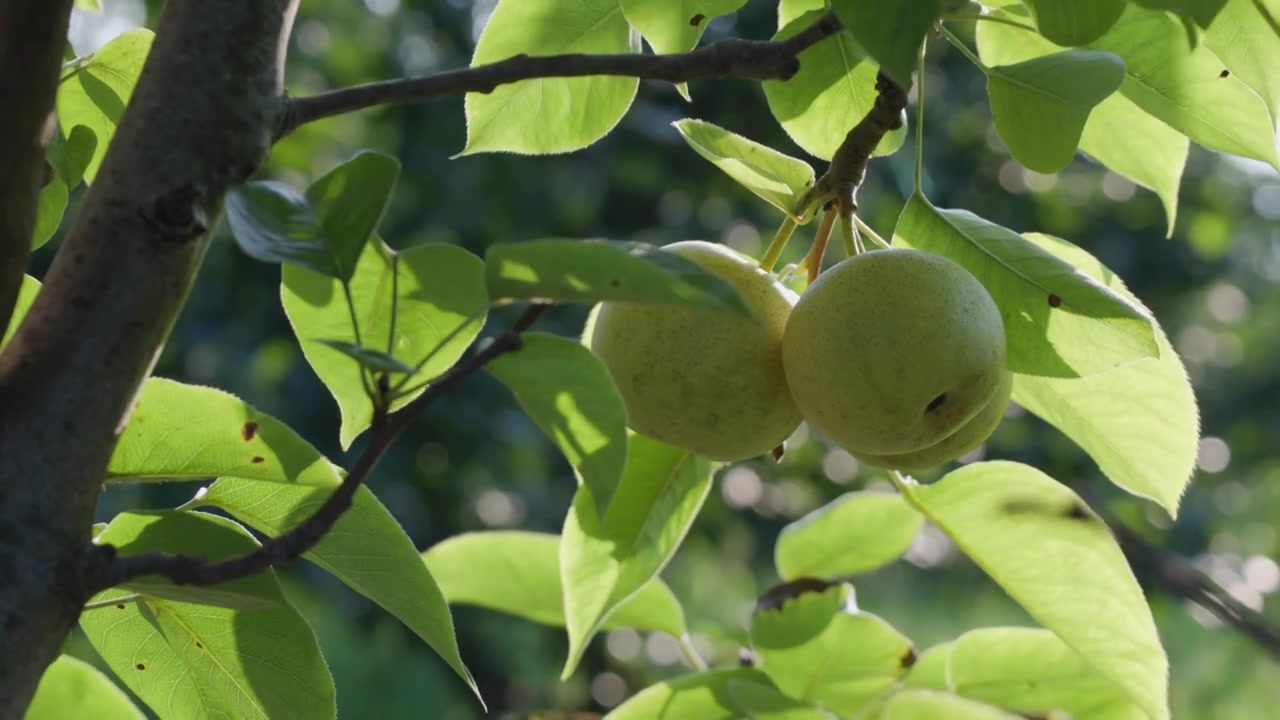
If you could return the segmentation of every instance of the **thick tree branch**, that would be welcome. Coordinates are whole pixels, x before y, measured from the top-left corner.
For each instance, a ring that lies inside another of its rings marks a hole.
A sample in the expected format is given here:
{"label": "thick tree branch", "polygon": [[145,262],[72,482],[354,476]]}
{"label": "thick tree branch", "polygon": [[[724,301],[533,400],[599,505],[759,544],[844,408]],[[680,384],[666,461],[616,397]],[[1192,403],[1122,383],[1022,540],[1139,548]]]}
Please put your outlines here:
{"label": "thick tree branch", "polygon": [[380,459],[406,428],[440,397],[499,356],[520,349],[522,335],[546,309],[546,305],[536,304],[530,306],[511,328],[477,353],[450,370],[411,403],[388,417],[375,418],[372,438],[345,479],[315,512],[289,531],[266,542],[254,551],[244,555],[213,562],[198,556],[151,552],[134,555],[116,555],[114,548],[108,545],[98,548],[105,562],[89,581],[90,589],[95,592],[147,575],[161,575],[180,585],[210,586],[260,573],[269,568],[292,562],[315,546],[332,528],[351,504],[358,489],[366,480]]}
{"label": "thick tree branch", "polygon": [[72,2],[68,0],[48,0],[44,2],[25,2],[21,0],[0,0],[0,109],[0,191],[0,336],[8,325],[28,260],[45,165],[45,148],[53,127],[51,115],[57,87],[62,50],[66,38]]}
{"label": "thick tree branch", "polygon": [[829,12],[798,34],[783,41],[757,41],[741,39],[726,39],[687,53],[661,55],[643,54],[571,54],[548,56],[519,55],[499,62],[417,78],[396,79],[328,91],[314,96],[291,99],[276,138],[283,137],[302,125],[320,119],[381,105],[418,101],[439,96],[472,92],[488,93],[501,85],[534,78],[601,76],[621,76],[680,83],[702,78],[735,77],[756,80],[788,80],[799,70],[798,54],[839,31],[842,26],[834,12]]}

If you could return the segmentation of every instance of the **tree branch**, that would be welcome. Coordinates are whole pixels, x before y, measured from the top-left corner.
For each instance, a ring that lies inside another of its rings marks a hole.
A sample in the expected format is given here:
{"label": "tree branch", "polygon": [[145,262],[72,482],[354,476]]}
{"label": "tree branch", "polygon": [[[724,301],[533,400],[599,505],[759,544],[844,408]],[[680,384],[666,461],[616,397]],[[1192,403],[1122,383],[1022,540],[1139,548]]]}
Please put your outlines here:
{"label": "tree branch", "polygon": [[735,77],[762,81],[790,79],[799,69],[798,55],[808,48],[839,31],[842,26],[834,12],[829,12],[796,35],[783,41],[760,41],[731,38],[685,53],[661,55],[627,54],[570,54],[547,56],[518,55],[495,63],[444,72],[426,77],[396,79],[338,89],[303,98],[290,99],[276,139],[284,137],[302,125],[320,119],[381,105],[418,101],[439,96],[473,92],[488,93],[500,85],[537,78],[597,76],[621,76],[681,83],[696,79]]}
{"label": "tree branch", "polygon": [[51,115],[58,82],[61,55],[66,39],[72,0],[49,0],[45,2],[23,2],[19,0],[0,0],[0,98],[5,99],[4,110],[0,112],[0,336],[8,325],[28,261],[45,163],[45,149],[53,128]]}
{"label": "tree branch", "polygon": [[317,510],[299,524],[247,554],[214,562],[198,556],[151,552],[129,555],[116,555],[114,546],[106,545],[97,548],[101,554],[96,570],[88,581],[91,591],[96,592],[148,575],[160,575],[180,585],[210,586],[261,573],[269,568],[292,562],[315,546],[332,528],[351,505],[358,489],[366,480],[385,453],[406,428],[436,400],[499,356],[520,349],[522,335],[549,306],[535,303],[505,332],[477,353],[448,372],[411,403],[390,416],[375,416],[371,441],[342,482]]}

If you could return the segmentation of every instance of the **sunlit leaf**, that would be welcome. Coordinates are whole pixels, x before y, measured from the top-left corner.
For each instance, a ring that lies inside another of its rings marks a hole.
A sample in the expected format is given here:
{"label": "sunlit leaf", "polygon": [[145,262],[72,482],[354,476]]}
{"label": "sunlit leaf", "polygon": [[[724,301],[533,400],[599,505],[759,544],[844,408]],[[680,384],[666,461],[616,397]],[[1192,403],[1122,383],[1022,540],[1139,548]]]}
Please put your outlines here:
{"label": "sunlit leaf", "polygon": [[96,720],[144,720],[146,716],[133,703],[125,692],[116,686],[109,677],[90,664],[69,655],[62,655],[45,670],[23,720],[66,720],[70,718],[92,717]]}
{"label": "sunlit leaf", "polygon": [[327,340],[321,339],[314,341],[343,353],[364,367],[375,372],[388,373],[413,374],[414,370],[411,366],[387,353],[340,340]]}
{"label": "sunlit leaf", "polygon": [[[596,76],[591,77],[530,79],[496,87],[490,93],[468,93],[465,98],[467,144],[459,156],[483,152],[512,152],[526,154],[564,153],[584,148],[608,134],[625,114],[635,96],[638,85],[637,78]],[[639,53],[639,36],[634,34],[617,0],[577,0],[569,5],[559,0],[500,0],[480,35],[471,63],[473,67],[504,60],[519,54],[538,56],[571,53],[600,54]]]}
{"label": "sunlit leaf", "polygon": [[[349,284],[362,345],[390,352],[391,357],[412,367],[430,356],[419,372],[422,378],[434,378],[456,363],[483,327],[488,305],[482,261],[456,244],[425,244],[395,253],[376,237],[366,245]],[[337,401],[342,414],[339,442],[346,449],[373,419],[373,405],[361,381],[361,366],[342,352],[311,340],[321,339],[355,343],[351,314],[339,280],[298,267],[285,266],[282,276],[282,297],[285,311],[307,360]],[[394,410],[411,401],[419,392],[400,396],[391,406]],[[395,337],[388,341],[394,324]]]}
{"label": "sunlit leaf", "polygon": [[154,38],[154,32],[145,28],[138,28],[118,35],[90,56],[66,79],[59,85],[56,104],[58,120],[65,136],[80,124],[87,127],[96,138],[96,144],[83,173],[84,181],[92,183],[135,87]]}
{"label": "sunlit leaf", "polygon": [[707,122],[693,119],[683,119],[672,124],[688,144],[699,154],[753,193],[796,219],[794,212],[798,199],[815,181],[814,169],[806,163]]}
{"label": "sunlit leaf", "polygon": [[[1155,327],[1161,353],[1159,358],[1148,358],[1104,374],[1074,379],[1015,376],[1014,400],[1058,428],[1085,450],[1110,480],[1127,491],[1156,501],[1175,517],[1180,498],[1194,470],[1200,431],[1199,415],[1196,397],[1180,358],[1159,326]],[[1026,234],[1026,238],[1134,302],[1138,302],[1120,278],[1079,247],[1058,238],[1039,234]]]}
{"label": "sunlit leaf", "polygon": [[948,679],[948,667],[950,655],[955,641],[948,641],[930,647],[920,653],[916,662],[909,670],[903,680],[904,686],[912,688],[947,691],[951,689]]}
{"label": "sunlit leaf", "polygon": [[1008,364],[1015,374],[1058,377],[1089,376],[1158,354],[1151,316],[1138,304],[1124,297],[1020,235],[966,211],[936,209],[918,194],[912,197],[899,218],[892,243],[896,247],[927,251],[948,257],[968,269],[988,289],[1000,310],[1008,339]]}
{"label": "sunlit leaf", "polygon": [[[361,487],[332,530],[302,557],[320,566],[357,592],[378,604],[404,623],[446,661],[478,696],[476,685],[461,658],[450,613],[440,589],[422,561],[416,547],[391,514],[366,487]],[[315,512],[330,494],[330,489],[283,486],[222,477],[198,501],[203,505],[219,507],[257,530],[273,537],[287,532]]]}
{"label": "sunlit leaf", "polygon": [[168,379],[152,377],[145,381],[129,420],[116,445],[107,470],[107,480],[118,482],[195,480],[227,475],[283,483],[333,487],[340,479],[327,459],[293,430],[274,417],[262,413],[234,395],[213,388],[184,384]]}
{"label": "sunlit leaf", "polygon": [[1203,42],[1216,54],[1230,73],[1262,98],[1270,111],[1274,122],[1280,114],[1280,74],[1274,70],[1280,66],[1280,0],[1228,0],[1209,27]]}
{"label": "sunlit leaf", "polygon": [[307,190],[306,197],[314,211],[332,258],[337,278],[349,279],[355,271],[358,260],[366,243],[374,233],[386,210],[400,173],[400,162],[394,157],[383,153],[362,151],[349,160],[339,165],[316,181]]}
{"label": "sunlit leaf", "polygon": [[1074,492],[1032,467],[1009,461],[973,463],[950,473],[936,483],[912,491],[925,514],[1039,623],[1051,630],[1137,703],[1154,720],[1168,720],[1168,662],[1144,595],[1113,535]]}
{"label": "sunlit leaf", "polygon": [[696,517],[711,488],[713,465],[683,450],[634,434],[630,436],[626,470],[608,510],[601,517],[589,486],[580,485],[564,524],[560,552],[569,650],[562,676],[567,678],[577,666],[589,642],[606,618],[656,576],[673,556]]}
{"label": "sunlit leaf", "polygon": [[788,697],[774,686],[761,682],[733,679],[728,682],[729,695],[735,707],[739,709],[751,720],[838,720],[839,716],[816,705]]}
{"label": "sunlit leaf", "polygon": [[998,708],[944,692],[929,690],[910,690],[892,695],[868,720],[974,720],[1023,720],[1020,716],[1003,711]]}
{"label": "sunlit leaf", "polygon": [[1057,44],[1064,46],[1080,46],[1095,40],[1103,35],[1120,17],[1126,7],[1126,0],[1026,0],[1040,34]]}
{"label": "sunlit leaf", "polygon": [[718,669],[685,675],[647,687],[621,704],[606,715],[606,720],[689,720],[695,718],[699,720],[741,720],[743,716],[730,694],[730,684],[736,681],[769,683],[767,676],[757,670],[747,669]]}
{"label": "sunlit leaf", "polygon": [[591,492],[600,513],[604,513],[622,477],[627,456],[626,410],[607,370],[591,351],[575,340],[544,333],[525,333],[521,347],[488,363],[485,367],[511,390],[520,404],[543,432],[556,444]]}
{"label": "sunlit leaf", "polygon": [[694,49],[711,19],[737,11],[745,4],[745,0],[649,0],[620,0],[620,6],[627,20],[643,37],[657,54],[669,54],[685,52]]}
{"label": "sunlit leaf", "polygon": [[[559,555],[560,539],[558,535],[521,531],[487,531],[455,535],[422,552],[422,557],[449,603],[479,606],[554,627],[565,627],[564,604]],[[684,614],[680,604],[662,579],[655,577],[612,612],[601,624],[601,630],[623,627],[646,631],[662,631],[679,638],[686,633]]]}
{"label": "sunlit leaf", "polygon": [[17,330],[28,309],[34,301],[41,287],[41,282],[28,275],[24,275],[18,293],[14,309],[6,330],[0,334],[0,347],[7,343]]}
{"label": "sunlit leaf", "polygon": [[32,241],[31,246],[33,250],[42,246],[50,240],[60,225],[69,199],[69,190],[63,179],[55,174],[49,183],[42,188],[39,194],[36,211],[36,221],[32,231]]}
{"label": "sunlit leaf", "polygon": [[1133,0],[1136,5],[1156,10],[1172,12],[1179,16],[1192,20],[1201,28],[1208,28],[1226,4],[1228,0]]}
{"label": "sunlit leaf", "polygon": [[924,518],[906,503],[900,494],[865,492],[846,493],[825,506],[786,526],[779,535],[774,552],[774,560],[779,576],[785,581],[807,576],[828,579],[853,575],[871,570],[893,561],[905,552],[923,525]]}

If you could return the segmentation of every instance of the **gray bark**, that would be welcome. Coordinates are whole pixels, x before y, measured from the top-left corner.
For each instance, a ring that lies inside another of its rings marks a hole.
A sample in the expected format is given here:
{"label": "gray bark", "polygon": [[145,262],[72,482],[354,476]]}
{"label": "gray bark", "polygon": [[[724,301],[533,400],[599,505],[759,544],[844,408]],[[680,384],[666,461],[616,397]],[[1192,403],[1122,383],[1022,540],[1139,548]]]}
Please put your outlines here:
{"label": "gray bark", "polygon": [[[265,157],[281,115],[284,50],[298,0],[170,0],[160,21],[151,54],[110,149],[45,280],[43,290],[15,336],[0,354],[0,609],[0,718],[21,718],[44,669],[53,661],[87,597],[82,579],[98,554],[89,552],[94,509],[111,451],[133,400],[184,303],[205,252],[226,191],[248,177]],[[65,17],[55,44],[60,53],[65,34]],[[0,156],[6,174],[12,159]],[[11,268],[0,266],[0,276],[12,275]],[[16,2],[14,7],[45,4]]]}

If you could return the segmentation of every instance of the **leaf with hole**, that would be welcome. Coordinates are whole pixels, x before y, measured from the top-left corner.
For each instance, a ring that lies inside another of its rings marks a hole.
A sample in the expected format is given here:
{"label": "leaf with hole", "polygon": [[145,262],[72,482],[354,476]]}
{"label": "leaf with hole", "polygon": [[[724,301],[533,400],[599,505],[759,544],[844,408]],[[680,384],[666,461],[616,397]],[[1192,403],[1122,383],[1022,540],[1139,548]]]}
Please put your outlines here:
{"label": "leaf with hole", "polygon": [[556,444],[583,482],[590,488],[599,513],[604,514],[624,473],[627,455],[626,410],[606,368],[592,352],[577,341],[544,333],[525,333],[519,349],[494,359],[485,368],[512,391],[520,405],[540,429]]}
{"label": "leaf with hole", "polygon": [[757,605],[751,621],[751,642],[760,667],[783,693],[795,699],[818,704],[846,717],[862,708],[897,683],[916,658],[911,641],[880,618],[857,610],[854,604],[852,585],[832,584],[822,589],[802,589],[779,604]]}
{"label": "leaf with hole", "polygon": [[[560,537],[552,534],[510,530],[463,533],[444,540],[422,553],[422,558],[449,603],[482,607],[553,627],[565,627],[564,598],[559,557]],[[679,601],[660,578],[655,577],[608,615],[600,629],[630,628],[642,631],[662,631],[678,638],[686,633],[684,613]]]}
{"label": "leaf with hole", "polygon": [[646,243],[587,239],[544,239],[518,243],[491,245],[486,254],[486,281],[489,293],[495,302],[509,303],[521,301],[595,303],[606,301],[639,303],[700,305],[732,310],[748,317],[753,317],[733,285],[689,260]]}
{"label": "leaf with hole", "polygon": [[282,483],[319,486],[335,486],[340,480],[332,464],[317,450],[283,422],[261,412],[235,396],[214,388],[184,384],[168,379],[152,377],[145,381],[125,428],[114,449],[107,471],[107,482],[198,480],[225,475]]}
{"label": "leaf with hole", "polygon": [[1092,108],[1112,94],[1121,86],[1124,78],[1124,63],[1112,53],[1083,50],[1069,50],[1008,65],[986,67],[990,105],[996,130],[1016,160],[1032,170],[1047,174],[1056,173],[1070,164]]}
{"label": "leaf with hole", "polygon": [[1017,463],[998,461],[976,463],[953,471],[934,484],[916,488],[911,491],[922,511],[1039,623],[1056,634],[1143,709],[1152,720],[1168,720],[1168,661],[1143,593],[1113,535],[1074,492],[1034,468]]}
{"label": "leaf with hole", "polygon": [[[879,66],[862,49],[848,29],[842,29],[834,35],[808,48],[798,56],[800,70],[786,81],[770,80],[762,84],[771,111],[793,141],[815,156],[829,161],[842,143],[853,124],[869,112],[877,98],[876,81]],[[817,9],[799,16],[780,28],[773,39],[780,42],[802,31],[826,13],[819,2]],[[876,147],[873,156],[890,155],[904,144],[907,132],[904,113],[902,127],[887,134]],[[802,6],[806,4],[788,0],[780,4],[780,13],[790,14],[789,6]]]}
{"label": "leaf with hole", "polygon": [[116,36],[91,55],[81,60],[71,74],[59,84],[56,100],[57,118],[65,136],[74,131],[74,127],[83,125],[96,137],[96,143],[82,174],[86,183],[92,183],[114,135],[117,126],[131,97],[154,39],[154,32],[139,27]]}
{"label": "leaf with hole", "polygon": [[[1084,378],[1068,379],[1016,375],[1013,393],[1014,401],[1061,430],[1089,454],[1109,480],[1130,493],[1156,501],[1176,518],[1180,498],[1190,480],[1195,467],[1200,428],[1197,399],[1181,360],[1160,326],[1154,325],[1160,349],[1159,358],[1147,358],[1104,374]],[[1043,234],[1026,234],[1027,239],[1137,304],[1138,300],[1126,287],[1122,280],[1087,252],[1064,240]]]}
{"label": "leaf with hole", "polygon": [[1204,40],[1205,44],[1223,63],[1227,71],[1263,99],[1274,121],[1280,114],[1280,74],[1274,70],[1280,66],[1280,3],[1276,0],[1228,0],[1207,30]]}
{"label": "leaf with hole", "polygon": [[746,0],[650,0],[620,0],[620,5],[625,18],[641,35],[657,54],[670,54],[686,52],[696,47],[708,24],[712,19],[735,12],[746,4]]}
{"label": "leaf with hole", "polygon": [[24,720],[62,720],[91,717],[97,720],[145,720],[146,716],[133,703],[125,692],[116,686],[108,676],[89,663],[69,655],[61,655],[45,671],[24,716]]}
{"label": "leaf with hole", "polygon": [[[384,608],[427,643],[479,696],[474,681],[460,656],[451,615],[439,588],[411,540],[391,514],[365,486],[358,489],[351,505],[339,518],[331,531],[303,555],[356,591]],[[203,505],[220,508],[261,532],[276,538],[311,516],[332,492],[328,489],[281,486],[232,478],[221,478],[198,501]]]}
{"label": "leaf with hole", "polygon": [[560,556],[569,651],[561,678],[567,678],[575,670],[588,643],[611,613],[630,599],[665,567],[680,545],[710,492],[714,464],[685,451],[635,434],[630,434],[626,470],[606,513],[599,514],[589,485],[579,486],[563,527]]}
{"label": "leaf with hole", "polygon": [[[587,77],[529,79],[498,86],[488,93],[469,93],[464,97],[468,141],[458,157],[483,152],[511,152],[525,154],[565,153],[587,147],[608,134],[628,110],[637,92],[638,78],[593,76]],[[541,56],[571,53],[596,54],[631,54],[641,52],[639,35],[633,32],[617,0],[579,0],[568,5],[560,0],[500,0],[482,29],[471,63],[472,67],[503,61],[517,55]]]}
{"label": "leaf with hole", "polygon": [[931,252],[947,257],[965,267],[987,288],[1001,312],[1008,341],[1008,366],[1016,374],[1052,377],[1079,377],[1102,373],[1159,353],[1152,319],[1146,310],[1020,235],[966,211],[937,209],[919,195],[913,195],[900,215],[891,245]]}
{"label": "leaf with hole", "polygon": [[794,213],[798,200],[815,181],[814,170],[809,164],[702,120],[685,119],[672,123],[690,147],[751,192],[778,208],[794,220],[799,220]]}
{"label": "leaf with hole", "polygon": [[[361,345],[367,348],[389,349],[393,359],[412,367],[425,360],[418,374],[424,378],[436,378],[455,364],[477,336],[487,316],[488,300],[484,283],[484,265],[475,255],[451,244],[423,244],[396,253],[376,237],[366,245],[349,284],[354,313],[348,306],[341,281],[300,267],[286,266],[283,271],[281,292],[284,309],[307,361],[338,402],[342,417],[339,439],[344,450],[370,425],[374,408],[362,382],[361,367],[343,352],[309,339],[322,338]],[[401,396],[391,403],[391,410],[401,408],[419,394],[421,390]],[[358,339],[352,327],[353,314],[360,330]]]}
{"label": "leaf with hole", "polygon": [[839,578],[873,570],[898,558],[907,550],[923,525],[924,518],[897,494],[865,491],[847,493],[783,528],[775,545],[774,564],[782,580],[794,580],[802,577]]}

